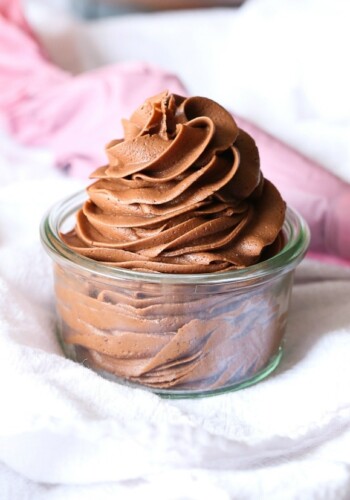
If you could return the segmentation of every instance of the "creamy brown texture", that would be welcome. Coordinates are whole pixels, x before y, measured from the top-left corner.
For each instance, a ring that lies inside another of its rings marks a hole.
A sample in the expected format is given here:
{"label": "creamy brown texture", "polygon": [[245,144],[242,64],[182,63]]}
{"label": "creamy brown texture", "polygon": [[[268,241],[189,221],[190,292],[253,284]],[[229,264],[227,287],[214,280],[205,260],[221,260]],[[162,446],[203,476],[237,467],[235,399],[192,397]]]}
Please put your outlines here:
{"label": "creamy brown texture", "polygon": [[167,285],[127,282],[117,283],[92,277],[88,279],[56,266],[56,292],[58,313],[62,321],[61,330],[62,338],[66,345],[74,347],[74,358],[95,369],[111,373],[118,377],[156,389],[195,390],[212,390],[238,383],[251,377],[263,369],[277,352],[284,332],[291,280],[290,274],[281,276],[276,281],[258,285],[251,283],[247,286],[233,290],[231,285],[203,286]]}
{"label": "creamy brown texture", "polygon": [[280,231],[285,217],[285,204],[275,187],[264,178],[260,170],[258,151],[253,139],[237,126],[230,114],[214,101],[200,97],[186,98],[164,93],[146,101],[124,124],[125,139],[113,141],[107,145],[108,165],[97,169],[91,177],[99,179],[88,188],[89,199],[78,213],[75,230],[61,236],[68,246],[81,255],[119,267],[137,270],[173,273],[189,273],[218,272],[249,266],[261,260],[264,248],[271,246],[273,254],[281,248]]}
{"label": "creamy brown texture", "polygon": [[[89,199],[78,213],[75,229],[61,237],[76,253],[117,267],[162,273],[215,273],[250,266],[279,251],[283,243],[281,230],[285,214],[285,204],[275,187],[260,172],[258,151],[252,138],[238,127],[230,114],[215,102],[201,97],[186,98],[164,93],[146,101],[124,124],[125,138],[107,144],[108,165],[97,169],[91,177],[98,179],[88,189]],[[257,286],[252,282],[245,288],[232,289],[232,285],[221,286],[167,285],[75,275],[57,265],[56,272],[57,309],[62,320],[62,338],[67,345],[74,346],[75,358],[94,368],[156,389],[203,390],[221,388],[250,378],[266,366],[280,344],[285,325],[290,276],[281,277],[277,283]]]}

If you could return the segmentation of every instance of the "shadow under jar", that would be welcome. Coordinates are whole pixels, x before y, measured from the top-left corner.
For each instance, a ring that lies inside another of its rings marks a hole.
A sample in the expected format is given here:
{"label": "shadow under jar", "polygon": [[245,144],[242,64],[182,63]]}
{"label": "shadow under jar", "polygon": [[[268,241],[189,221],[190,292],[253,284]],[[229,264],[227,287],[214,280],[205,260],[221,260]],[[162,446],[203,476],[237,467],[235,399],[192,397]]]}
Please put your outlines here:
{"label": "shadow under jar", "polygon": [[280,252],[271,258],[244,269],[222,273],[181,275],[139,272],[112,267],[76,254],[61,241],[60,234],[73,226],[75,215],[86,197],[85,192],[81,192],[55,205],[42,221],[41,236],[44,246],[54,261],[55,290],[59,337],[66,355],[106,377],[125,384],[146,388],[166,397],[198,397],[239,389],[260,381],[275,369],[280,361],[294,270],[305,254],[309,243],[309,230],[299,214],[288,207],[283,228],[284,246]]}

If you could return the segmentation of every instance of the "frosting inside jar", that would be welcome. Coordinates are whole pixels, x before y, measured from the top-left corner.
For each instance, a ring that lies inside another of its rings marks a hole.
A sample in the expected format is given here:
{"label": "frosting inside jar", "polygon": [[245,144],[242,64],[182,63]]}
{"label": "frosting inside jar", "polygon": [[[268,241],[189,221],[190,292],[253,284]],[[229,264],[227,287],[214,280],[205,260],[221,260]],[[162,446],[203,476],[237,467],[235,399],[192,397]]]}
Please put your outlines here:
{"label": "frosting inside jar", "polygon": [[169,273],[209,273],[226,271],[249,266],[279,251],[283,243],[281,231],[285,215],[285,204],[276,188],[261,174],[258,150],[253,139],[237,126],[231,115],[217,103],[204,97],[182,97],[165,92],[147,100],[129,119],[123,121],[125,139],[111,141],[107,146],[108,165],[99,168],[90,176],[96,180],[87,190],[89,198],[78,213],[75,227],[71,232],[61,235],[64,242],[77,253],[113,266],[136,270]]}

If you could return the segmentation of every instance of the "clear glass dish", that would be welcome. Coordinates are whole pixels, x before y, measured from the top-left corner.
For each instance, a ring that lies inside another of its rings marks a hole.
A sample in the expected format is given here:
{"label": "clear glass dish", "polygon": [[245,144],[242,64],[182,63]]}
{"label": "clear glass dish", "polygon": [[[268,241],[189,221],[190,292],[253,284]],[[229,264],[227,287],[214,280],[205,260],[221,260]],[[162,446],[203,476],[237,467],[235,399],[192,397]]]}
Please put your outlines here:
{"label": "clear glass dish", "polygon": [[285,244],[282,250],[271,258],[248,268],[223,273],[182,275],[139,272],[112,267],[76,254],[61,241],[60,233],[70,230],[74,225],[76,213],[86,198],[84,190],[56,204],[41,222],[41,239],[54,264],[55,290],[59,337],[65,353],[68,357],[89,367],[104,376],[121,383],[144,388],[166,397],[199,397],[239,389],[260,381],[276,368],[281,358],[294,271],[306,252],[309,242],[309,230],[299,214],[288,206],[283,229]]}

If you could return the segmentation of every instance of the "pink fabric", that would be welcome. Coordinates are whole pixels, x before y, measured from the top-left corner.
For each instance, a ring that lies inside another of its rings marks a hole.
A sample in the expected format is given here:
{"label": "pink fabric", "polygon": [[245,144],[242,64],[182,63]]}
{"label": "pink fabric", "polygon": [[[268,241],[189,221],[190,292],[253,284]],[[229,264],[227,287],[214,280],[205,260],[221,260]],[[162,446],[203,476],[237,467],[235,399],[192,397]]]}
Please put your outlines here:
{"label": "pink fabric", "polygon": [[323,168],[256,127],[242,119],[237,119],[238,124],[250,133],[255,139],[260,151],[262,171],[266,177],[276,184],[283,195],[288,204],[296,208],[306,219],[310,227],[312,238],[311,248],[314,252],[329,253],[344,259],[350,259],[350,184],[343,181]]}
{"label": "pink fabric", "polygon": [[[147,97],[162,91],[166,88],[176,93],[187,93],[175,76],[143,63],[117,64],[77,76],[72,76],[50,63],[24,20],[17,0],[0,0],[0,117],[10,133],[23,143],[50,148],[55,154],[58,166],[65,167],[71,174],[87,177],[92,170],[105,162],[104,144],[112,138],[119,137],[122,133],[120,119],[128,116],[135,107]],[[341,180],[251,124],[239,118],[237,122],[255,138],[259,147],[263,173],[278,186],[287,202],[301,212],[309,224],[312,235],[311,247],[315,252],[327,253],[350,260],[350,185]]]}
{"label": "pink fabric", "polygon": [[130,63],[113,65],[77,76],[69,74],[50,63],[24,21],[17,0],[0,0],[0,113],[8,131],[24,144],[47,147],[54,151],[59,166],[68,168],[73,175],[86,176],[100,164],[105,162],[104,146],[110,139],[122,135],[120,120],[130,115],[136,105],[151,95],[157,94],[166,88],[177,93],[183,93],[184,89],[176,77],[143,63]]}

